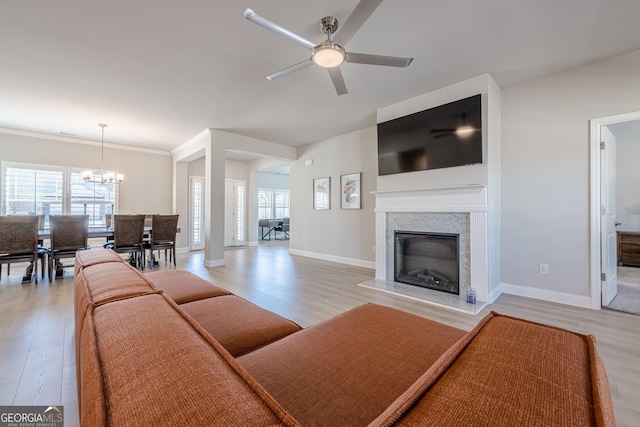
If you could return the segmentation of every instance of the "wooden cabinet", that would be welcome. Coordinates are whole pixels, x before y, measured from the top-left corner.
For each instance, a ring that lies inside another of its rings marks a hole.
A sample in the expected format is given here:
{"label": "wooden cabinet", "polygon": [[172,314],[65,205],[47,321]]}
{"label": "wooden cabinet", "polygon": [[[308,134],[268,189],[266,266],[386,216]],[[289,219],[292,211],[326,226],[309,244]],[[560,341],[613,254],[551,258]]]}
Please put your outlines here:
{"label": "wooden cabinet", "polygon": [[640,232],[631,232],[617,231],[617,238],[618,264],[625,265],[640,266]]}

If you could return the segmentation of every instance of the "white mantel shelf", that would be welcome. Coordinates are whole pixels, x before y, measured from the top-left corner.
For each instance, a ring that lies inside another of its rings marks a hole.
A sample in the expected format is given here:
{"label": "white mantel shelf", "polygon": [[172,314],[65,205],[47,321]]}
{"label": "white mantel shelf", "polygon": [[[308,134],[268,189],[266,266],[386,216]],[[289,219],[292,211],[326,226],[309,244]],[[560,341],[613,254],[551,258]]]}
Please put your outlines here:
{"label": "white mantel shelf", "polygon": [[374,212],[378,213],[385,212],[485,212],[489,209],[487,197],[487,186],[482,184],[469,184],[471,185],[420,189],[386,190],[372,192],[376,198],[376,205]]}
{"label": "white mantel shelf", "polygon": [[488,186],[484,184],[471,184],[463,186],[456,186],[442,187],[418,189],[387,190],[375,191],[370,193],[377,197],[398,197],[429,193],[475,193],[484,191]]}

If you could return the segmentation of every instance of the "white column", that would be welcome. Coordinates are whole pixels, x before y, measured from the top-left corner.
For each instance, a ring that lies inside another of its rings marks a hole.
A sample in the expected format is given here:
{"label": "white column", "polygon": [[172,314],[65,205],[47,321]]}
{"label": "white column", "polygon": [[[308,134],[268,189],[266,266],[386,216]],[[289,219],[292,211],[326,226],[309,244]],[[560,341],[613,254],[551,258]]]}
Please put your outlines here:
{"label": "white column", "polygon": [[207,267],[213,267],[225,265],[224,254],[224,216],[225,182],[225,148],[221,141],[214,141],[214,134],[212,134],[209,141],[205,143],[205,250],[204,265]]}

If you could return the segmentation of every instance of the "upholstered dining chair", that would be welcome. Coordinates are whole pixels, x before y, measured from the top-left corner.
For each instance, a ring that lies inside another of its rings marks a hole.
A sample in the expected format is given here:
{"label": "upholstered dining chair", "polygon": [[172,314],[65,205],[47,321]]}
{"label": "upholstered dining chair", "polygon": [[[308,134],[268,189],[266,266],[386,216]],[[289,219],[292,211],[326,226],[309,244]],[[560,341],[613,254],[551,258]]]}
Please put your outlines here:
{"label": "upholstered dining chair", "polygon": [[[47,249],[43,247],[43,240],[39,239],[38,242],[38,259],[40,260],[41,268],[41,278],[44,279],[46,258],[48,251]],[[36,215],[38,219],[38,230],[45,230],[45,215]],[[10,275],[10,271],[11,263],[7,261],[7,274]],[[22,216],[20,215],[8,215],[11,216]],[[0,265],[0,276],[1,274],[1,263]]]}
{"label": "upholstered dining chair", "polygon": [[145,215],[113,215],[114,236],[114,240],[104,244],[104,247],[111,249],[118,253],[127,253],[131,254],[130,262],[143,270],[145,260],[143,242]]}
{"label": "upholstered dining chair", "polygon": [[151,232],[150,239],[145,242],[145,248],[150,250],[151,255],[150,259],[153,266],[155,263],[155,257],[153,253],[154,250],[158,250],[158,257],[160,249],[165,251],[165,263],[167,259],[167,251],[169,251],[169,261],[173,261],[174,266],[176,266],[175,252],[176,242],[177,227],[179,215],[153,215],[152,217]]}
{"label": "upholstered dining chair", "polygon": [[56,278],[63,275],[63,270],[64,266],[58,261],[64,258],[74,258],[77,250],[89,249],[88,242],[88,235],[89,215],[52,215],[49,217],[50,225],[50,247],[48,251],[48,269],[49,281],[52,282]]}
{"label": "upholstered dining chair", "polygon": [[0,216],[0,265],[21,262],[31,262],[22,281],[30,281],[34,275],[36,285],[38,282],[37,272],[38,266],[38,216]]}

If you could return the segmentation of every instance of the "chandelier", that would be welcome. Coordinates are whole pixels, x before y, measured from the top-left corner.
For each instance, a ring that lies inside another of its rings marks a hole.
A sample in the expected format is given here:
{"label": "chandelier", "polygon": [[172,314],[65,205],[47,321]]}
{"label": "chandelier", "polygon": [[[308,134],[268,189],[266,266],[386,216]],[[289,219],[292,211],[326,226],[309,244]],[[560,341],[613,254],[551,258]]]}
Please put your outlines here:
{"label": "chandelier", "polygon": [[[102,135],[101,140],[101,160],[100,183],[113,183],[120,184],[124,179],[124,174],[116,171],[104,171],[104,130],[107,124],[101,123],[99,125],[101,128]],[[83,170],[81,173],[83,180],[87,181],[93,181],[94,177],[94,170]]]}

